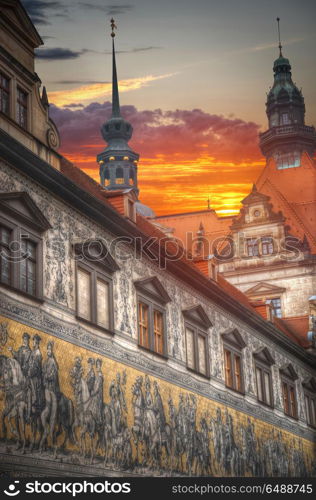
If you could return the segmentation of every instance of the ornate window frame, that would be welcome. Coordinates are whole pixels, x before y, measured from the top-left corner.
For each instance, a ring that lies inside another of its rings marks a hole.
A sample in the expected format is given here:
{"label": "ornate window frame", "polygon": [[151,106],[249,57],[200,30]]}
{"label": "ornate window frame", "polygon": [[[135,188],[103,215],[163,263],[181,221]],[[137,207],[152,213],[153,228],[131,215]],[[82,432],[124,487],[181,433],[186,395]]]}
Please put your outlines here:
{"label": "ornate window frame", "polygon": [[243,363],[243,349],[247,346],[241,335],[237,329],[233,329],[226,332],[222,333],[223,350],[225,374],[225,383],[226,387],[241,394],[245,394],[244,374]]}
{"label": "ornate window frame", "polygon": [[307,425],[315,429],[316,427],[316,381],[314,377],[309,377],[302,382],[303,389],[304,395],[304,399],[306,419]]}
{"label": "ornate window frame", "polygon": [[[187,369],[203,377],[210,378],[209,342],[208,341],[209,335],[208,331],[212,324],[201,305],[197,305],[182,311],[184,319],[186,348],[186,361]],[[192,334],[192,364],[189,360],[188,333]],[[204,346],[204,363],[200,361],[200,355],[199,342],[201,338]],[[202,368],[204,364],[204,368]]]}
{"label": "ornate window frame", "polygon": [[[100,239],[94,239],[74,244],[76,286],[76,317],[77,319],[109,333],[114,333],[114,314],[113,291],[113,275],[119,268],[115,261],[109,253],[104,241]],[[84,317],[80,311],[79,284],[79,272],[86,273],[89,277],[89,287],[88,289],[90,306],[88,311],[89,313],[88,317]],[[108,296],[108,321],[107,326],[98,321],[98,283],[106,284]]]}
{"label": "ornate window frame", "polygon": [[[34,202],[27,192],[12,192],[10,193],[0,193],[0,225],[8,230],[10,235],[7,249],[10,257],[9,266],[9,283],[1,282],[0,285],[6,287],[33,299],[43,301],[43,249],[42,234],[46,231],[51,228],[51,225]],[[29,268],[27,262],[32,262],[36,265],[32,267],[35,272],[35,279],[33,280],[35,288],[34,292],[29,292],[27,278],[25,278],[25,288],[22,283],[22,266],[25,261],[25,269]],[[25,253],[22,247],[22,242],[29,242],[36,248],[33,256],[28,251],[27,249]]]}
{"label": "ornate window frame", "polygon": [[[171,300],[168,294],[160,282],[156,276],[136,281],[134,283],[137,293],[137,320],[138,342],[139,347],[164,358],[168,358],[168,343],[166,317],[166,306]],[[157,343],[156,342],[157,336],[155,332],[155,313],[161,314],[162,338],[162,347],[161,352],[156,347]],[[147,342],[144,344],[142,330],[142,311],[146,309]]]}
{"label": "ornate window frame", "polygon": [[283,402],[283,406],[284,414],[294,419],[298,420],[298,403],[296,381],[298,376],[291,363],[289,363],[280,369],[281,389],[282,396]]}
{"label": "ornate window frame", "polygon": [[[271,408],[275,407],[274,406],[273,381],[273,376],[271,367],[275,364],[275,360],[270,353],[270,351],[265,347],[253,353],[256,384],[257,390],[257,398],[259,402]],[[268,384],[269,395],[267,395],[267,386]],[[260,384],[260,387],[257,386]]]}

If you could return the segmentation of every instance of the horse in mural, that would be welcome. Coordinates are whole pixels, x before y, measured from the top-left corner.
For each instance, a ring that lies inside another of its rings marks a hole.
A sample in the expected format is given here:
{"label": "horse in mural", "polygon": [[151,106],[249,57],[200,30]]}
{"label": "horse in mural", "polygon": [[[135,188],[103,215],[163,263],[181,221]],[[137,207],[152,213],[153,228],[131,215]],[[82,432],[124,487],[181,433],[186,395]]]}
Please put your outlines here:
{"label": "horse in mural", "polygon": [[52,391],[45,389],[45,407],[41,414],[42,431],[40,440],[39,451],[43,452],[49,436],[53,450],[53,457],[56,458],[58,449],[58,439],[64,432],[64,438],[62,444],[60,445],[60,449],[64,450],[68,441],[73,445],[75,442],[75,437],[73,432],[74,416],[74,407],[72,401],[66,397],[63,393],[56,394]]}
{"label": "horse in mural", "polygon": [[207,423],[207,415],[201,419],[200,424],[200,430],[195,430],[194,449],[193,454],[192,467],[194,471],[195,475],[199,476],[208,475],[212,475],[211,462],[210,441],[209,436],[210,428]]}
{"label": "horse in mural", "polygon": [[[26,385],[26,380],[19,364],[15,359],[0,355],[0,377],[2,381],[0,388],[4,391],[5,403],[1,418],[1,426],[3,438],[7,440],[8,436],[7,422],[11,435],[15,437],[17,441],[17,449],[21,448],[21,452],[24,453],[26,445],[25,420],[27,404]],[[14,420],[14,424],[12,424],[12,420]]]}
{"label": "horse in mural", "polygon": [[[81,377],[79,380],[76,380],[75,391],[75,397],[76,401],[75,410],[75,416],[72,428],[73,436],[82,456],[85,459],[87,449],[86,442],[86,435],[88,435],[90,439],[90,463],[92,465],[95,454],[98,441],[95,439],[97,426],[94,416],[90,408],[90,403],[91,401],[89,389],[85,379]],[[78,436],[78,430],[79,432],[79,439]]]}
{"label": "horse in mural", "polygon": [[132,387],[132,403],[134,415],[134,424],[132,427],[132,434],[136,448],[136,463],[140,465],[139,448],[144,440],[143,423],[145,404],[144,398],[142,390],[142,377],[138,377]]}
{"label": "horse in mural", "polygon": [[168,402],[169,408],[169,412],[171,435],[171,463],[170,467],[172,472],[173,470],[177,470],[181,472],[185,472],[185,465],[184,460],[187,449],[188,437],[188,431],[187,433],[188,426],[187,417],[186,419],[183,397],[182,393],[180,395],[178,411],[176,409],[174,405],[173,401],[170,396]]}

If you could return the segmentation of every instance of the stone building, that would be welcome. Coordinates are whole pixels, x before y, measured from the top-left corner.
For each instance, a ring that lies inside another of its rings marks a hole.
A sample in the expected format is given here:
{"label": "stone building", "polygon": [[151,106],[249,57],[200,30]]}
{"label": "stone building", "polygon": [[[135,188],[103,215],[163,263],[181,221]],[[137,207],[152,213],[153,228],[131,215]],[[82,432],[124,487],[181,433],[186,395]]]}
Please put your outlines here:
{"label": "stone building", "polygon": [[181,240],[207,274],[213,278],[215,268],[232,284],[247,295],[249,299],[260,307],[260,303],[271,307],[262,308],[261,312],[268,318],[277,317],[279,326],[288,330],[305,345],[309,331],[313,336],[313,310],[315,306],[316,272],[316,203],[315,199],[316,185],[316,164],[314,158],[316,146],[316,133],[314,127],[305,125],[305,105],[302,92],[293,82],[289,60],[283,56],[281,43],[280,52],[273,66],[274,82],[267,96],[266,109],[269,128],[259,138],[261,150],[266,158],[266,164],[251,192],[243,201],[239,215],[232,217],[218,217],[215,211],[210,209],[199,212],[156,217],[153,222],[166,227],[165,231],[171,236]]}
{"label": "stone building", "polygon": [[[101,183],[97,183],[57,153],[58,134],[47,113],[48,103],[45,91],[39,93],[40,82],[33,69],[34,48],[42,42],[25,11],[18,0],[0,0],[0,37],[2,44],[0,55],[1,96],[0,163],[0,386],[1,395],[0,469],[18,475],[118,475],[310,476],[315,474],[314,441],[316,384],[314,356],[283,328],[266,320],[248,298],[220,275],[211,280],[195,260],[145,216],[151,210],[139,204],[137,196],[137,155],[128,148],[131,126],[120,115],[116,74],[113,79],[113,116],[102,128],[108,146],[99,156]],[[281,215],[273,223],[278,227]]]}

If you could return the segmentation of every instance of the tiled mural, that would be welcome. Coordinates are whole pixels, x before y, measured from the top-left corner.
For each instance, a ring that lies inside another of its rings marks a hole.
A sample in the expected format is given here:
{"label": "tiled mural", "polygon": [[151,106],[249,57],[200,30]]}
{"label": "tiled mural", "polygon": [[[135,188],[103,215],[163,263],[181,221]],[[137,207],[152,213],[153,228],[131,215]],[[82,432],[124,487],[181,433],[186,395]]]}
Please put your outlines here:
{"label": "tiled mural", "polygon": [[153,475],[271,476],[293,476],[302,477],[314,475],[316,467],[313,443],[298,436],[159,378],[148,375],[129,366],[12,320],[2,317],[0,323],[0,407],[1,413],[0,452],[14,456],[36,457],[37,461],[48,460],[63,464],[64,469],[73,464],[89,465],[104,472],[114,470],[126,473]]}

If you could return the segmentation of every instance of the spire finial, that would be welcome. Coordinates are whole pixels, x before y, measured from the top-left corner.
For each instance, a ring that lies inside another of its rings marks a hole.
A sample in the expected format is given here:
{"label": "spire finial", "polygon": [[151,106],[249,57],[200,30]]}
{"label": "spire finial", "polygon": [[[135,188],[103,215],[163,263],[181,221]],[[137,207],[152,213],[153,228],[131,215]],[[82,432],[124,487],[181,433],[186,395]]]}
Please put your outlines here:
{"label": "spire finial", "polygon": [[119,95],[118,88],[117,73],[116,66],[115,49],[114,40],[115,34],[114,30],[118,28],[117,27],[113,18],[111,18],[110,24],[111,22],[112,51],[112,63],[113,67],[112,72],[113,70],[112,77],[112,117],[120,117],[120,112]]}
{"label": "spire finial", "polygon": [[211,207],[210,198],[211,197],[208,197],[208,209],[209,211]]}
{"label": "spire finial", "polygon": [[278,28],[278,35],[279,45],[280,57],[283,57],[282,52],[282,48],[280,32],[280,18],[278,17],[275,19],[277,20]]}
{"label": "spire finial", "polygon": [[110,22],[111,24],[111,28],[112,32],[111,33],[111,37],[113,38],[115,37],[115,33],[114,30],[118,28],[117,27],[113,18],[112,17]]}

